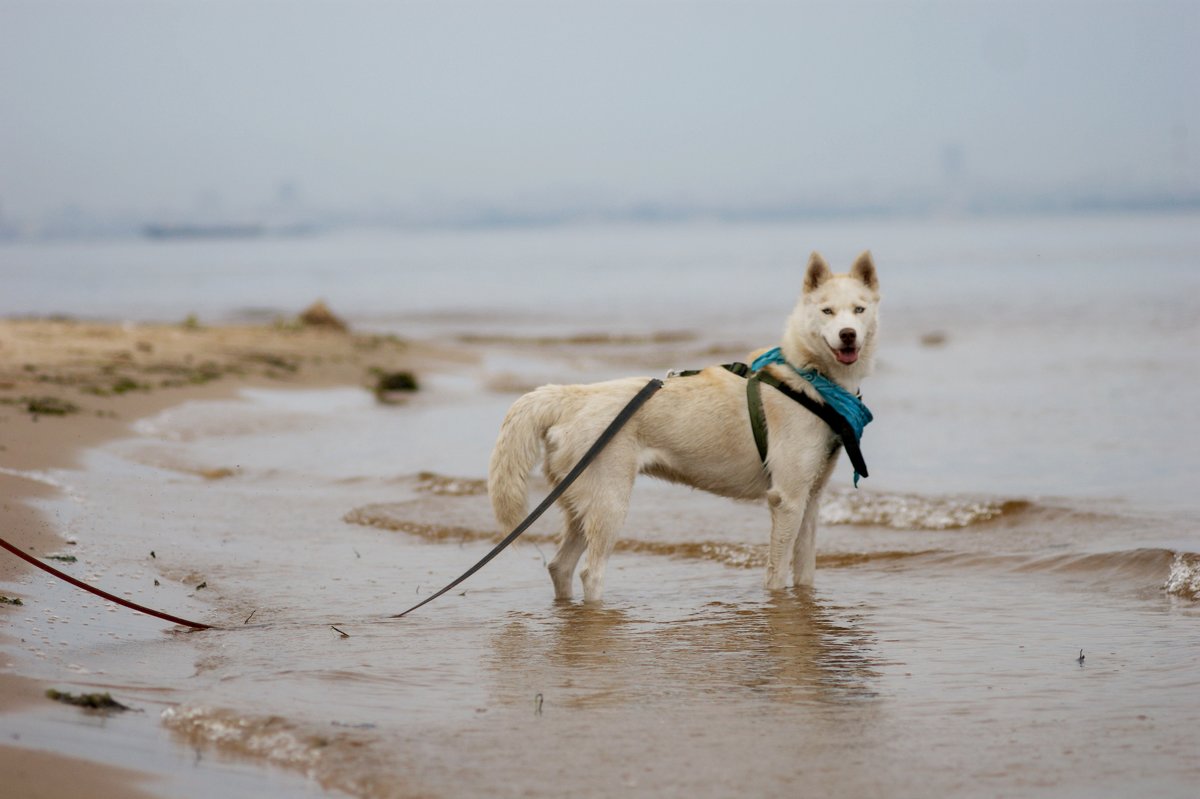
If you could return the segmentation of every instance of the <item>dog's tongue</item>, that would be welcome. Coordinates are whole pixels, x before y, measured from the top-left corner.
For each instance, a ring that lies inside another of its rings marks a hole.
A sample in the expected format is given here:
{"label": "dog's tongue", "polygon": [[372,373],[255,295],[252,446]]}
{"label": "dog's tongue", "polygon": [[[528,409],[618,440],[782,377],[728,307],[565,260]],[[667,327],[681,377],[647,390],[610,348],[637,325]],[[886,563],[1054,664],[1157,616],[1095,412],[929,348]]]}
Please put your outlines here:
{"label": "dog's tongue", "polygon": [[858,357],[858,352],[854,349],[842,349],[840,350],[836,350],[836,356],[839,362],[843,364],[851,364],[857,361]]}

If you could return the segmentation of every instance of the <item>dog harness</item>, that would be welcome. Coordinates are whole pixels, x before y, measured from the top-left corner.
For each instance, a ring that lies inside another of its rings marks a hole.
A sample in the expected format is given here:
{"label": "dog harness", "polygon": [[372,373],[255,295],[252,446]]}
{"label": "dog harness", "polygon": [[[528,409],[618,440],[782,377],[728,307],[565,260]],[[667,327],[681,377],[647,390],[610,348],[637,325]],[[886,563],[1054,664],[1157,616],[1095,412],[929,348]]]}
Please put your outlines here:
{"label": "dog harness", "polygon": [[[846,451],[854,470],[854,484],[856,488],[860,478],[869,476],[859,443],[865,426],[873,419],[873,415],[861,400],[814,369],[800,369],[787,362],[778,347],[761,355],[750,365],[739,362],[720,365],[725,369],[746,379],[747,403],[753,436],[762,464],[766,467],[768,448],[767,425],[761,397],[760,383],[771,386],[819,417],[830,427]],[[764,370],[771,364],[784,364],[809,383],[820,395],[824,402],[818,402],[802,391],[798,391]],[[675,372],[667,376],[690,376],[698,374],[701,370]]]}

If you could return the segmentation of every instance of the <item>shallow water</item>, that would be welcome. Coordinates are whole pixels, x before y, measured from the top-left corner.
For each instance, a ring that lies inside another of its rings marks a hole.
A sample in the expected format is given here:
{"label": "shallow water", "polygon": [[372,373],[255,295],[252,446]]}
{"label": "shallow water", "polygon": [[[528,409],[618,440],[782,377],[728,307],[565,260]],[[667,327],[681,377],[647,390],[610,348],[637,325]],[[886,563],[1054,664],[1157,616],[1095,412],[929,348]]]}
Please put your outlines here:
{"label": "shallow water", "polygon": [[[878,372],[863,389],[876,416],[863,441],[872,476],[855,492],[842,462],[823,508],[816,589],[767,595],[761,588],[766,509],[641,480],[600,608],[553,601],[545,568],[557,522],[550,517],[461,588],[403,620],[387,620],[455,576],[487,550],[495,533],[481,482],[498,423],[515,394],[498,388],[710,364],[770,340],[792,300],[792,286],[776,299],[726,293],[699,321],[673,307],[606,340],[592,336],[602,314],[511,324],[508,317],[430,311],[420,324],[482,356],[481,366],[445,365],[406,406],[382,407],[361,390],[247,391],[236,401],[184,405],[137,424],[135,437],[92,450],[81,468],[47,475],[70,491],[44,507],[77,543],[71,572],[133,599],[223,628],[182,634],[56,587],[22,586],[38,600],[10,619],[8,658],[51,680],[104,687],[147,711],[141,724],[163,726],[181,750],[276,763],[355,796],[763,795],[896,796],[1192,796],[1200,776],[1200,547],[1196,407],[1200,364],[1177,344],[1196,338],[1197,226],[1129,219],[1120,224],[1010,225],[945,234],[890,272],[878,248],[887,322]],[[579,264],[628,248],[668,264],[735,249],[755,237],[735,230],[725,238],[650,235],[647,246],[615,245],[590,232],[568,245],[557,232],[542,244],[549,253],[575,252]],[[776,231],[756,251],[763,260],[800,234]],[[1171,400],[1146,411],[1146,387],[1169,384]],[[891,229],[882,238],[915,247],[921,232]],[[404,331],[403,319],[377,316],[373,324]],[[870,230],[837,231],[838,246]],[[204,470],[231,469],[228,479],[204,479]],[[770,320],[751,313],[770,303]]]}

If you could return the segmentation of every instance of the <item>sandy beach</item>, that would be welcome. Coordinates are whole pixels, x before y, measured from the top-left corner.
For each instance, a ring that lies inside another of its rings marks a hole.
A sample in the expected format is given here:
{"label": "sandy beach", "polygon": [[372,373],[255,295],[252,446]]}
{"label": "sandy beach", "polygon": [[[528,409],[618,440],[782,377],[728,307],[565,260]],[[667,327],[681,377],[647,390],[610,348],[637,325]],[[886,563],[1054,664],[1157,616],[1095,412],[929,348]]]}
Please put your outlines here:
{"label": "sandy beach", "polygon": [[[72,465],[78,452],[101,441],[128,434],[130,422],[186,401],[230,397],[242,386],[312,387],[354,384],[372,390],[381,371],[404,371],[431,360],[433,352],[427,347],[422,351],[393,336],[351,335],[326,325],[305,325],[297,320],[271,326],[202,326],[198,323],[164,324],[121,324],[63,320],[0,320],[0,424],[4,425],[0,453],[8,470],[36,471]],[[29,548],[48,549],[63,545],[50,530],[27,518],[7,522],[22,531],[13,537]],[[8,473],[5,512],[24,514],[17,499],[22,493]],[[0,577],[14,574],[12,562],[0,561]],[[23,491],[45,491],[45,486],[29,485]]]}
{"label": "sandy beach", "polygon": [[[184,402],[228,398],[246,386],[303,387],[354,385],[373,391],[380,372],[408,371],[429,362],[433,352],[389,336],[353,335],[326,325],[306,325],[297,320],[270,326],[203,326],[190,322],[177,325],[85,322],[66,320],[0,320],[0,507],[0,529],[8,541],[36,555],[64,552],[74,543],[46,514],[29,505],[31,500],[54,496],[59,489],[28,476],[75,464],[79,453],[104,441],[129,435],[131,422]],[[162,796],[143,784],[153,776],[93,761],[22,749],[14,740],[0,743],[0,773],[4,773],[6,796],[57,797],[85,791],[100,798]],[[12,714],[47,704],[46,682],[0,671],[0,714]],[[34,568],[7,553],[0,560],[0,593],[9,603],[0,608],[0,614],[14,612],[23,594],[12,582],[38,574]],[[227,474],[216,469],[201,476],[219,480]],[[9,641],[0,632],[0,645]]]}

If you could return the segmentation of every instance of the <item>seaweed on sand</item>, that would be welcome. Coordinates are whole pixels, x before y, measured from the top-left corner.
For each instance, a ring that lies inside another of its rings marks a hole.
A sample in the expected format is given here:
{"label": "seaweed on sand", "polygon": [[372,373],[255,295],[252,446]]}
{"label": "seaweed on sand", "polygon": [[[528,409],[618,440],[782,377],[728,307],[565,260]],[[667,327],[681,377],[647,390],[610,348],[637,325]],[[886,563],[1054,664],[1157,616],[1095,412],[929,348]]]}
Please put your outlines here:
{"label": "seaweed on sand", "polygon": [[129,711],[131,708],[113,699],[108,692],[100,693],[81,694],[77,695],[51,688],[46,691],[47,698],[62,703],[76,706],[91,710],[114,712]]}
{"label": "seaweed on sand", "polygon": [[399,393],[406,393],[418,391],[419,387],[416,377],[410,371],[388,371],[378,368],[373,368],[369,371],[375,378],[374,394],[379,402],[387,404],[394,401],[393,395]]}
{"label": "seaweed on sand", "polygon": [[79,406],[72,402],[61,398],[47,395],[39,397],[22,397],[19,401],[24,404],[27,412],[35,416],[43,415],[54,416],[64,416],[77,413],[81,410]]}

